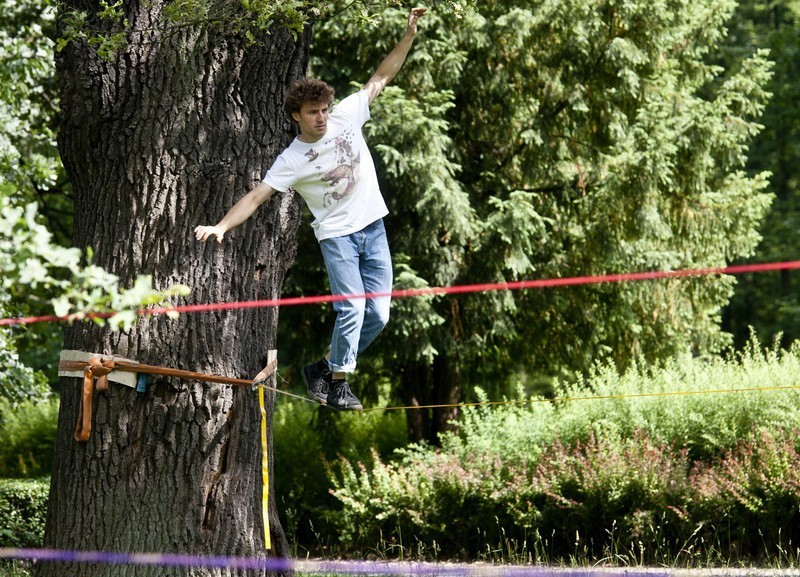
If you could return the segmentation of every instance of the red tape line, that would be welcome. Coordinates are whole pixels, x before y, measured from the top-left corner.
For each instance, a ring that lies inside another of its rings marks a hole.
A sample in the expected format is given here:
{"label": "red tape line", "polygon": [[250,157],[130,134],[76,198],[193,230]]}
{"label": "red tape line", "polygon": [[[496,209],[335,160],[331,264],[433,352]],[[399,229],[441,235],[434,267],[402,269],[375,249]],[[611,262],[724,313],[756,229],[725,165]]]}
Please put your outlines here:
{"label": "red tape line", "polygon": [[[671,271],[655,271],[533,280],[518,281],[501,283],[490,283],[409,289],[403,289],[382,293],[370,293],[354,295],[324,295],[305,297],[292,297],[273,299],[207,304],[185,305],[173,307],[163,307],[137,310],[139,316],[152,316],[171,312],[186,313],[319,304],[351,299],[388,297],[403,298],[449,294],[460,294],[495,291],[558,287],[619,282],[630,282],[670,278],[677,278],[718,274],[740,274],[800,269],[800,261],[780,262],[739,265]],[[112,317],[116,312],[102,312],[62,316],[49,315],[41,316],[0,319],[0,326],[31,324],[45,322],[60,322],[73,320]]]}

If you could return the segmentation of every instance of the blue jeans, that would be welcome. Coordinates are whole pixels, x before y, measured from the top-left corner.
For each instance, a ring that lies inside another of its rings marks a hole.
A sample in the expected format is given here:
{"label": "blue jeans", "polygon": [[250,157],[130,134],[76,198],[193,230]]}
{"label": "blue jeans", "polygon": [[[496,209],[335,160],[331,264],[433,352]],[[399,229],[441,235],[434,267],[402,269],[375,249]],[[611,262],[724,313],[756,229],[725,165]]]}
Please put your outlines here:
{"label": "blue jeans", "polygon": [[[333,295],[359,295],[391,292],[393,279],[391,258],[383,221],[379,219],[361,230],[349,235],[322,240],[320,243]],[[374,298],[356,298],[333,302],[336,317],[330,347],[330,371],[348,373],[355,371],[357,357],[377,336],[388,323],[390,308],[390,295]]]}

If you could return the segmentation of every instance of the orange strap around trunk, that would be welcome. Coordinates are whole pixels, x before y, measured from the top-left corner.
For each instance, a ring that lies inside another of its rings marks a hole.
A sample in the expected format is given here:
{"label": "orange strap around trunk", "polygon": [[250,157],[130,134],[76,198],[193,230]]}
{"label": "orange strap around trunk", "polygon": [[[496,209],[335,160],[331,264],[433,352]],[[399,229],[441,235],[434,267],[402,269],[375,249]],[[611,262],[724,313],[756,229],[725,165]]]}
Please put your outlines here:
{"label": "orange strap around trunk", "polygon": [[82,401],[79,410],[79,414],[74,435],[75,439],[80,442],[88,442],[91,431],[92,408],[93,398],[93,388],[95,377],[97,381],[96,387],[99,392],[107,392],[109,388],[107,375],[115,368],[115,362],[112,360],[104,360],[96,358],[92,358],[88,363],[85,363],[82,396]]}
{"label": "orange strap around trunk", "polygon": [[[92,358],[88,362],[82,361],[60,361],[59,369],[68,371],[83,370],[84,377],[81,403],[74,438],[80,442],[88,442],[91,431],[94,380],[97,379],[96,389],[101,393],[109,389],[107,375],[113,370],[150,374],[240,386],[251,386],[254,382],[244,379],[239,379],[169,368],[111,359]],[[273,360],[259,374],[260,380],[270,376],[277,370],[277,360]]]}

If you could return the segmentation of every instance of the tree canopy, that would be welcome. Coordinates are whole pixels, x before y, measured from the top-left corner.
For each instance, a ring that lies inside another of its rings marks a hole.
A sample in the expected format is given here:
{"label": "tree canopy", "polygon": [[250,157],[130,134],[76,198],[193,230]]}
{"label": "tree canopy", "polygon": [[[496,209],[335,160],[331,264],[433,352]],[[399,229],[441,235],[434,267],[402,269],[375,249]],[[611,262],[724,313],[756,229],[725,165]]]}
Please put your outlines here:
{"label": "tree canopy", "polygon": [[[774,75],[767,88],[773,95],[761,118],[765,129],[753,140],[748,156],[747,168],[751,172],[770,171],[770,189],[775,193],[775,201],[760,230],[764,238],[752,260],[759,262],[796,261],[800,245],[800,152],[797,144],[800,137],[800,37],[797,32],[800,21],[800,2],[793,0],[772,1],[749,0],[739,3],[730,24],[731,31],[723,46],[721,61],[725,63],[735,62],[742,54],[758,49],[768,50],[774,62]],[[749,341],[751,326],[764,343],[778,338],[784,346],[800,337],[800,302],[798,298],[798,272],[784,271],[779,274],[765,275],[750,275],[742,277],[724,319],[724,327],[734,335],[738,347]]]}

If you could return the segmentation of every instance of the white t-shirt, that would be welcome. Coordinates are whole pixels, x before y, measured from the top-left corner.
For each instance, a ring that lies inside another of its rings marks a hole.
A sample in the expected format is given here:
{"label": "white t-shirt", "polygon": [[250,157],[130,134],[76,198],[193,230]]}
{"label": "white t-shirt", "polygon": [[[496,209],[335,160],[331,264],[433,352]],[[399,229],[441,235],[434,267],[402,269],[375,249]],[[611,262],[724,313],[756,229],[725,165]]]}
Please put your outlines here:
{"label": "white t-shirt", "polygon": [[368,94],[362,90],[347,97],[334,107],[329,117],[326,134],[318,142],[306,143],[296,138],[276,160],[262,181],[278,191],[294,190],[303,197],[316,220],[311,223],[318,240],[347,235],[358,231],[389,213],[379,188],[373,161],[363,136],[361,128],[370,117]]}

